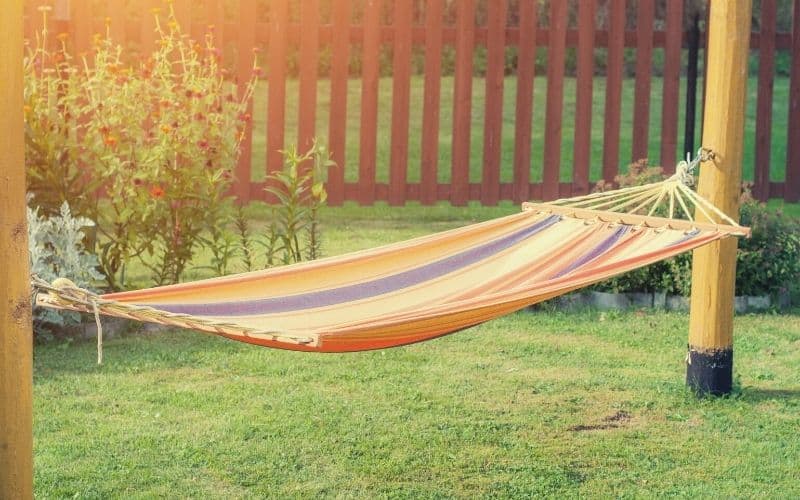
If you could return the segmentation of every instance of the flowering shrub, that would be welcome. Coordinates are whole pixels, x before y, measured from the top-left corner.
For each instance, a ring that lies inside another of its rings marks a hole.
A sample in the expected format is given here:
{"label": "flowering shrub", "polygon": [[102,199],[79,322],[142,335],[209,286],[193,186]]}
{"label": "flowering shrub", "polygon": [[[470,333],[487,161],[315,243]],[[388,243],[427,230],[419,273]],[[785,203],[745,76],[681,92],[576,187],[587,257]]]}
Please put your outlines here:
{"label": "flowering shrub", "polygon": [[111,288],[123,288],[125,265],[136,257],[149,271],[156,285],[178,281],[201,240],[203,228],[215,224],[230,204],[226,202],[246,123],[251,119],[247,112],[258,68],[254,67],[254,76],[239,94],[235,85],[225,80],[211,33],[199,44],[183,34],[171,10],[165,27],[156,14],[158,38],[155,52],[131,66],[124,63],[123,50],[107,36],[95,35],[93,50],[79,59],[69,52],[64,35],[55,48],[46,47],[46,31],[28,51],[25,60],[25,106],[29,186],[47,212],[68,200],[78,214],[98,221],[97,246],[100,266]]}

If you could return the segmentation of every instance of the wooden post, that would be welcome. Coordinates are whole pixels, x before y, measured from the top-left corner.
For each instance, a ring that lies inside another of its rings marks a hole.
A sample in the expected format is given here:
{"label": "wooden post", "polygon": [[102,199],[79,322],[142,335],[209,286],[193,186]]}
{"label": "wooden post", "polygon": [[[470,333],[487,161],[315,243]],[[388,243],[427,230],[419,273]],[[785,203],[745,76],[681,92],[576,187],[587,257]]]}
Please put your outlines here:
{"label": "wooden post", "polygon": [[27,499],[33,497],[32,381],[32,345],[29,261],[27,244],[24,159],[22,65],[23,43],[23,0],[7,0],[0,16],[0,260],[3,264],[0,268],[0,499]]}
{"label": "wooden post", "polygon": [[[751,17],[751,0],[711,0],[710,5],[710,20],[708,32],[708,62],[702,146],[715,151],[714,162],[705,162],[701,165],[698,192],[732,218],[738,219],[739,196],[742,166],[747,64]],[[719,395],[730,393],[732,387],[733,329],[735,274],[737,239],[728,238],[695,250],[693,260],[691,307],[687,384],[698,392]]]}

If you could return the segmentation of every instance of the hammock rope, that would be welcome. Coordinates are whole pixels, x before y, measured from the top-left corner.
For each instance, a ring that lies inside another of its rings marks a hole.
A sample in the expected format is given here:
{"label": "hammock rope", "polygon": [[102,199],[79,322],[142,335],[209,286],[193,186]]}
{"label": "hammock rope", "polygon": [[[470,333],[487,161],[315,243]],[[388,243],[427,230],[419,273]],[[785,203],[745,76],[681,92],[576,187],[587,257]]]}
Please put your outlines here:
{"label": "hammock rope", "polygon": [[121,318],[170,326],[175,326],[207,331],[211,329],[223,335],[229,330],[243,332],[249,336],[268,339],[283,343],[315,345],[318,339],[311,335],[296,335],[275,331],[244,327],[235,323],[219,321],[199,316],[165,311],[146,306],[105,299],[95,292],[79,287],[66,278],[57,278],[52,284],[33,274],[31,284],[37,296],[36,302],[40,305],[73,309],[77,308],[94,313],[98,329],[98,364],[102,364],[102,328],[99,317],[101,311],[105,314]]}
{"label": "hammock rope", "polygon": [[677,207],[689,221],[694,221],[695,217],[691,212],[692,207],[711,223],[716,219],[735,227],[740,227],[738,223],[690,188],[694,183],[694,171],[704,162],[713,161],[715,157],[714,152],[706,148],[700,148],[693,159],[689,156],[678,164],[673,175],[664,180],[643,185],[617,189],[612,191],[599,192],[577,197],[559,199],[546,204],[551,205],[602,211],[635,214],[647,209],[647,216],[653,216],[658,208],[662,206],[665,198],[669,199],[667,218],[672,219],[682,216],[676,211]]}
{"label": "hammock rope", "polygon": [[[715,158],[712,151],[701,148],[693,159],[688,157],[677,165],[675,174],[659,182],[542,203],[522,203],[524,213],[359,253],[255,273],[105,296],[84,289],[61,277],[51,284],[34,275],[32,281],[36,305],[93,313],[98,326],[98,364],[103,363],[101,314],[145,322],[188,328],[264,346],[333,352],[382,348],[434,338],[624,272],[728,236],[748,236],[750,231],[693,191],[694,172],[701,163]],[[647,236],[655,241],[630,255],[624,247],[617,256],[598,258],[622,240]],[[544,263],[528,262],[520,256],[500,261],[508,252],[524,250],[524,255],[539,255]],[[480,265],[485,266],[468,280],[460,270]],[[591,236],[581,236],[576,228],[599,223],[598,230],[586,228]],[[486,273],[495,274],[495,265],[506,273],[487,281]],[[550,238],[547,246],[535,248],[537,238]],[[654,216],[660,207],[666,207],[668,217]],[[391,299],[400,292],[408,304]],[[307,326],[312,314],[322,314]],[[487,288],[486,282],[505,283]],[[578,272],[579,267],[591,264],[589,269]],[[280,327],[269,328],[278,318]],[[449,289],[440,282],[450,279]],[[404,257],[409,264],[396,263]],[[325,278],[328,284],[315,284]],[[310,274],[312,285],[305,284]]]}

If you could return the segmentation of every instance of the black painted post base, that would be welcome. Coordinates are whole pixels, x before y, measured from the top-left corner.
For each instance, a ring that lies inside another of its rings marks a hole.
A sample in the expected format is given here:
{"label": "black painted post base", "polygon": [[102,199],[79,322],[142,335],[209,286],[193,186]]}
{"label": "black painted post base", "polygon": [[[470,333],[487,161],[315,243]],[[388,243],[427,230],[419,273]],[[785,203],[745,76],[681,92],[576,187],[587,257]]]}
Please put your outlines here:
{"label": "black painted post base", "polygon": [[733,347],[717,350],[705,350],[701,351],[689,345],[689,352],[687,358],[686,384],[700,395],[708,394],[717,396],[730,394],[732,387]]}

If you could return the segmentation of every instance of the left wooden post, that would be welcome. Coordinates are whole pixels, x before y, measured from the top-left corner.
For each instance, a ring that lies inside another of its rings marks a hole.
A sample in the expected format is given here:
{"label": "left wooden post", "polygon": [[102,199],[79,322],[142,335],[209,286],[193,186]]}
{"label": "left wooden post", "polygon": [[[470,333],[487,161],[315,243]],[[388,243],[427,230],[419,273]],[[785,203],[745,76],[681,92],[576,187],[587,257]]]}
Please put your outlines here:
{"label": "left wooden post", "polygon": [[27,242],[25,189],[23,109],[23,0],[5,0],[0,18],[0,500],[33,498],[32,381],[32,345],[29,261]]}

